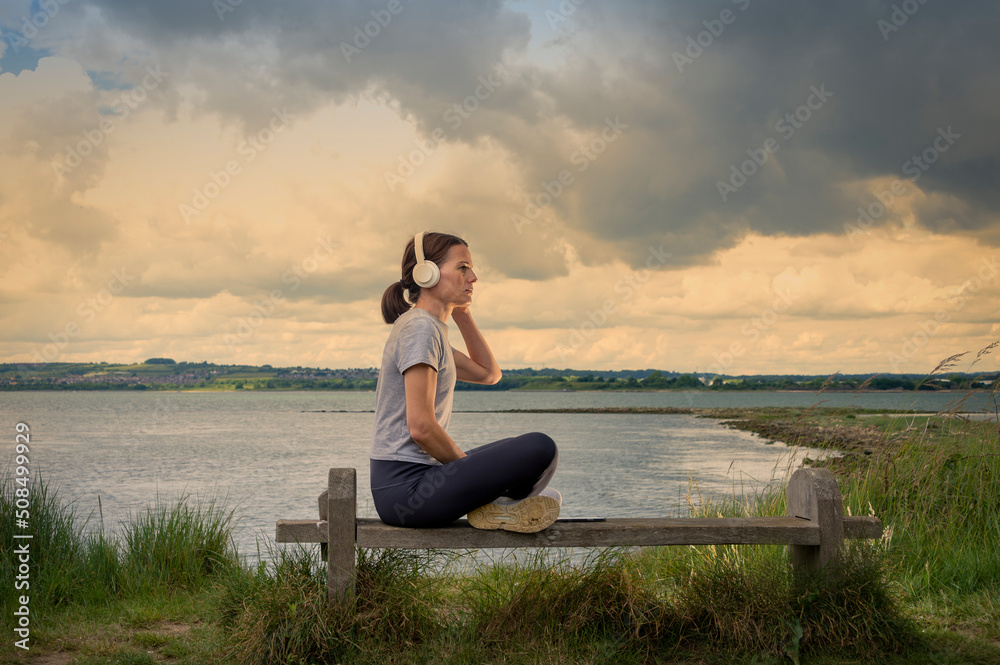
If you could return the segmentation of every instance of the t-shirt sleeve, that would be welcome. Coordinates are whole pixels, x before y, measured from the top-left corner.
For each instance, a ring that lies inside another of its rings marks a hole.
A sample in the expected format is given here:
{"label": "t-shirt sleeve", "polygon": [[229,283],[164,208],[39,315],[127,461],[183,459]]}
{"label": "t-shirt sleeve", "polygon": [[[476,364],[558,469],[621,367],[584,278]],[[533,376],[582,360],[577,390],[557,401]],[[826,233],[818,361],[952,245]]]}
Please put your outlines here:
{"label": "t-shirt sleeve", "polygon": [[406,322],[400,331],[397,343],[396,365],[398,370],[401,374],[411,367],[418,364],[427,364],[440,372],[444,359],[444,341],[433,321],[420,317]]}

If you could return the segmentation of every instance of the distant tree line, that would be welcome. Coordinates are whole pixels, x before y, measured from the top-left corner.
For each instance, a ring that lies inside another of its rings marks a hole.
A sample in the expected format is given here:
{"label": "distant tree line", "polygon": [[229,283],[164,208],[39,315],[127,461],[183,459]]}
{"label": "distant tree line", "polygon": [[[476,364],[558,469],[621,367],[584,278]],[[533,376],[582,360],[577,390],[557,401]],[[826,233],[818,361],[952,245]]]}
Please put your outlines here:
{"label": "distant tree line", "polygon": [[[151,358],[138,365],[111,365],[107,363],[78,363],[0,364],[0,390],[180,390],[191,389],[250,390],[375,390],[379,370],[373,368],[329,369],[294,367],[275,368],[270,365],[258,366],[179,362],[169,358]],[[549,368],[507,369],[498,384],[490,386],[458,382],[458,390],[557,390],[602,391],[629,390],[716,390],[720,391],[781,390],[819,391],[824,390],[963,390],[996,386],[998,374],[976,375],[959,373],[931,376],[909,375],[840,375],[826,376],[792,375],[717,376],[656,370],[585,371]]]}

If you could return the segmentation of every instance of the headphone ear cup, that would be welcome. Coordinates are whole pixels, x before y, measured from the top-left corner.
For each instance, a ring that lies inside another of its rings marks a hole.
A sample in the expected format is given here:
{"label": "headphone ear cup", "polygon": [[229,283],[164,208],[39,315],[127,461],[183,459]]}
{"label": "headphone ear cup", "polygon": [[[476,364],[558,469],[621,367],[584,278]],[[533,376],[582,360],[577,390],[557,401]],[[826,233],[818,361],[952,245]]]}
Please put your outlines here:
{"label": "headphone ear cup", "polygon": [[440,269],[434,262],[425,260],[415,266],[412,272],[413,278],[415,283],[422,288],[430,288],[437,284],[440,278]]}

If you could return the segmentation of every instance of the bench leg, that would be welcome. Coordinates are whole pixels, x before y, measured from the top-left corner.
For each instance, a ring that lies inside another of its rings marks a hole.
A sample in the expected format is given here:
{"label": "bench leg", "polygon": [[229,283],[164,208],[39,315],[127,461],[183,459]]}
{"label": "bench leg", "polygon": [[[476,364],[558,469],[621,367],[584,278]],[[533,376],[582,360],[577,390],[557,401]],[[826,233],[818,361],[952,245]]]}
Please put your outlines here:
{"label": "bench leg", "polygon": [[813,574],[823,571],[829,580],[839,574],[836,564],[840,548],[844,539],[843,524],[843,501],[836,479],[828,469],[814,468],[800,468],[791,476],[786,491],[788,515],[809,520],[819,525],[821,540],[820,545],[791,545],[789,553],[796,583],[800,584]]}
{"label": "bench leg", "polygon": [[[319,496],[318,503],[319,519],[321,522],[328,520],[328,502],[329,490],[327,489],[322,492]],[[320,545],[320,557],[321,561],[328,561],[328,546],[327,542],[322,542]]]}
{"label": "bench leg", "polygon": [[356,518],[357,510],[356,483],[356,470],[352,468],[331,468],[329,472],[327,503],[326,509],[328,526],[327,543],[327,566],[328,600],[333,601],[353,599],[355,590]]}

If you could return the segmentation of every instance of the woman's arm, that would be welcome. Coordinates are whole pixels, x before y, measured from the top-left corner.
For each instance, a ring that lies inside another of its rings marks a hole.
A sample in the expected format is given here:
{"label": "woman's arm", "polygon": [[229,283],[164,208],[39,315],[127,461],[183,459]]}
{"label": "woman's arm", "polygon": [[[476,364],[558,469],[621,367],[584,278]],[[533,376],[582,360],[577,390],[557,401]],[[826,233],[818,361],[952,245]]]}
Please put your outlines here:
{"label": "woman's arm", "polygon": [[442,463],[447,463],[466,456],[437,421],[434,408],[437,383],[437,370],[426,364],[417,364],[404,371],[404,385],[406,400],[406,419],[409,432],[414,441],[427,453]]}
{"label": "woman's arm", "polygon": [[453,310],[452,317],[458,326],[468,349],[468,355],[456,350],[454,354],[457,373],[457,379],[468,382],[492,385],[497,383],[502,377],[502,372],[481,332],[475,323],[468,307],[458,307]]}

